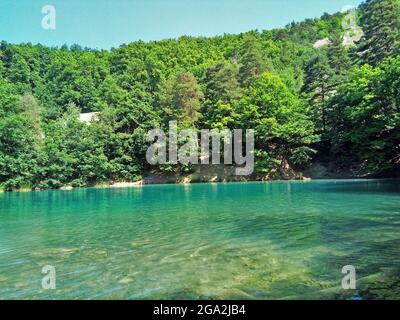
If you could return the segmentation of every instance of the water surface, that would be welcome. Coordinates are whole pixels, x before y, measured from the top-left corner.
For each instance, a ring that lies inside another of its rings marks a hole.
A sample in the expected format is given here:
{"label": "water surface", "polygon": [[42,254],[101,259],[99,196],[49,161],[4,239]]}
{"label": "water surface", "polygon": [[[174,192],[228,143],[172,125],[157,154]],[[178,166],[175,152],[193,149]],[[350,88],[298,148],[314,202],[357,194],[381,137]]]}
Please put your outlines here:
{"label": "water surface", "polygon": [[[216,184],[149,186],[125,189],[96,189],[0,194],[0,299],[337,299],[350,299],[357,294],[365,299],[400,299],[400,186],[399,181],[335,181]],[[357,270],[357,290],[344,291],[341,287],[341,268],[346,265],[354,265]],[[46,265],[56,266],[56,290],[42,290],[42,268]]]}

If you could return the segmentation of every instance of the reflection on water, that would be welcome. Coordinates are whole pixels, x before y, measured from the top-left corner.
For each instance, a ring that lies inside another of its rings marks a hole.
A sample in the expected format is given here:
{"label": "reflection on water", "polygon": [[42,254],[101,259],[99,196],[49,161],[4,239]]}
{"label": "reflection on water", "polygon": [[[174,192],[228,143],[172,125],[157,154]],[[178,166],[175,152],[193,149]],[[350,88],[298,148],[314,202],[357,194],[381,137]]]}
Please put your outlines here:
{"label": "reflection on water", "polygon": [[[127,189],[97,189],[0,194],[0,299],[271,299],[348,299],[358,293],[365,299],[400,298],[400,184],[395,181],[333,181],[230,184],[150,186]],[[357,267],[358,291],[345,291],[341,289],[342,267],[349,264]],[[43,290],[41,286],[43,265],[56,266],[57,290]]]}

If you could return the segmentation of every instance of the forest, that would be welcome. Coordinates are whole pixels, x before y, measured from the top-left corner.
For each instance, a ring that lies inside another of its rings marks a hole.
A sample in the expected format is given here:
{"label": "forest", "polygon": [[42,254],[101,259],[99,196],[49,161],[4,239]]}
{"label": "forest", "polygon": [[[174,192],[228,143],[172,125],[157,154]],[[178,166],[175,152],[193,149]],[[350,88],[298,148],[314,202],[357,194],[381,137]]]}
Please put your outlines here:
{"label": "forest", "polygon": [[[234,129],[255,129],[255,172],[251,178],[257,180],[288,167],[304,170],[317,161],[333,161],[337,167],[355,166],[374,175],[395,176],[400,167],[400,0],[368,0],[359,6],[356,11],[339,13],[289,24],[285,28],[214,37],[184,37],[154,42],[134,42],[109,50],[95,50],[77,45],[50,48],[42,45],[0,43],[0,188],[6,191],[24,189],[56,189],[64,186],[85,187],[112,181],[136,181],[152,171],[168,174],[190,172],[191,166],[173,165],[152,166],[146,162],[146,133],[153,128],[167,128],[169,121],[178,121],[180,131],[185,128]],[[88,124],[80,121],[79,114],[98,111],[98,119]],[[363,35],[353,41],[345,41],[361,30]],[[317,46],[321,39],[325,39],[325,45]]]}

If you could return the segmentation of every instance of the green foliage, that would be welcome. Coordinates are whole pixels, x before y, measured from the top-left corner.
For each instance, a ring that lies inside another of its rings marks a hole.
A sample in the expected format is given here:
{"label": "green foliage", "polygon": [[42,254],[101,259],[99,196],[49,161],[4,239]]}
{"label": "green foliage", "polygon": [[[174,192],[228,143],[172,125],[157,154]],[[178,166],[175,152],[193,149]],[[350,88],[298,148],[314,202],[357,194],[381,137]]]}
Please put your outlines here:
{"label": "green foliage", "polygon": [[327,54],[330,66],[334,71],[338,79],[336,79],[338,83],[345,78],[351,70],[352,66],[352,63],[350,59],[348,49],[343,46],[342,42],[342,38],[338,36],[332,38],[332,43],[329,47]]}
{"label": "green foliage", "polygon": [[302,168],[306,167],[312,162],[312,158],[317,152],[317,151],[309,147],[305,146],[300,146],[302,147],[295,148],[292,153],[290,159],[295,166]]}
{"label": "green foliage", "polygon": [[372,65],[376,65],[384,59],[394,53],[399,40],[400,40],[400,0],[369,0],[361,7],[362,13],[361,24],[364,30],[364,40],[361,44],[359,49],[362,53],[364,61]]}
{"label": "green foliage", "polygon": [[36,162],[37,154],[33,148],[34,144],[34,140],[30,132],[30,124],[28,119],[22,115],[18,114],[13,114],[6,117],[0,118],[0,180],[4,184],[4,188],[7,190],[19,189],[22,185],[31,183],[35,171],[37,167]]}
{"label": "green foliage", "polygon": [[241,89],[238,80],[238,74],[239,70],[237,65],[233,63],[226,61],[221,61],[206,70],[205,80],[206,88],[206,95],[207,103],[214,104],[220,101],[224,103],[231,103],[235,101],[240,97],[241,93]]}
{"label": "green foliage", "polygon": [[316,141],[313,124],[308,115],[308,111],[304,104],[293,94],[289,90],[279,77],[270,73],[264,73],[245,93],[243,97],[239,102],[237,112],[239,119],[239,123],[244,127],[249,127],[255,129],[258,154],[262,156],[261,162],[265,163],[266,167],[258,165],[258,169],[262,172],[269,169],[272,164],[280,160],[292,158],[294,150],[300,147],[309,145]]}
{"label": "green foliage", "polygon": [[399,165],[400,161],[400,91],[399,87],[400,71],[400,55],[387,60],[376,68],[366,65],[354,71],[349,81],[340,87],[340,93],[335,101],[342,111],[341,125],[332,139],[335,152],[343,154],[351,150],[366,167],[372,170],[379,170],[390,169]]}
{"label": "green foliage", "polygon": [[260,42],[253,36],[245,36],[245,40],[243,44],[241,49],[240,64],[239,76],[241,84],[245,87],[247,87],[253,83],[265,70],[267,70],[266,60],[265,60]]}
{"label": "green foliage", "polygon": [[59,119],[48,123],[45,128],[45,134],[46,138],[40,159],[40,168],[35,177],[34,185],[43,188],[49,188],[59,187],[66,184],[70,184],[77,187],[89,186],[99,181],[105,180],[105,176],[107,168],[107,158],[104,154],[103,146],[103,142],[97,139],[97,125],[88,125],[79,121],[79,111],[75,105],[71,104],[67,109],[66,113]]}
{"label": "green foliage", "polygon": [[193,124],[199,120],[200,114],[201,102],[203,98],[203,94],[199,85],[194,75],[188,72],[180,72],[169,80],[161,96],[161,104],[169,119],[174,120],[178,120],[184,123]]}
{"label": "green foliage", "polygon": [[320,132],[326,132],[328,119],[328,101],[332,94],[335,84],[333,81],[335,73],[333,68],[330,66],[329,61],[326,55],[320,53],[308,61],[305,67],[306,76],[304,83],[303,90],[308,96],[309,102],[312,108],[317,127]]}
{"label": "green foliage", "polygon": [[12,113],[18,111],[18,100],[19,98],[17,88],[9,82],[5,80],[1,79],[0,80],[0,116],[4,118],[7,114]]}
{"label": "green foliage", "polygon": [[239,84],[238,78],[239,69],[237,65],[233,63],[225,61],[221,61],[206,70],[205,79],[205,93],[206,99],[202,112],[204,116],[203,122],[207,128],[216,128],[220,129],[225,128],[230,128],[234,122],[234,105],[242,95],[242,89]]}
{"label": "green foliage", "polygon": [[[365,35],[356,48],[344,48],[342,24],[345,14],[339,13],[288,25],[281,29],[208,38],[183,37],[173,40],[131,43],[109,51],[83,49],[76,45],[59,48],[47,48],[41,45],[0,43],[0,185],[9,191],[28,185],[43,188],[56,188],[66,185],[82,187],[106,181],[134,181],[154,168],[148,165],[145,158],[148,143],[145,138],[148,131],[155,128],[166,128],[170,120],[177,120],[179,128],[255,129],[256,138],[256,170],[261,175],[268,175],[271,171],[287,165],[304,168],[311,162],[317,149],[331,153],[326,156],[360,163],[374,171],[397,168],[400,162],[399,145],[400,65],[398,53],[399,41],[399,0],[368,0],[357,11]],[[180,173],[192,170],[190,166],[165,165],[158,169],[163,172]],[[88,123],[79,122],[79,113],[99,112],[98,119]],[[332,45],[319,49],[312,48],[315,41],[329,37]]]}

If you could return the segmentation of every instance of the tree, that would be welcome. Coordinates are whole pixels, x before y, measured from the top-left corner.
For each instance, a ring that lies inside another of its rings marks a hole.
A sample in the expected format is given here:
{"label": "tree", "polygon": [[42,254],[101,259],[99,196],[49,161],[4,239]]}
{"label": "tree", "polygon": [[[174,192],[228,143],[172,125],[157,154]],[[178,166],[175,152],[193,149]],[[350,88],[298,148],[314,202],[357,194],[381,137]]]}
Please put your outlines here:
{"label": "tree", "polygon": [[352,65],[347,49],[343,46],[341,37],[337,36],[333,38],[327,54],[328,56],[329,63],[332,69],[334,69],[335,73],[338,77],[339,82],[351,71]]}
{"label": "tree", "polygon": [[[219,37],[184,37],[162,41],[129,43],[111,51],[83,49],[78,46],[50,48],[41,45],[0,43],[0,186],[9,190],[28,185],[54,189],[64,184],[83,186],[105,181],[133,181],[155,169],[148,165],[145,157],[148,145],[145,133],[154,128],[165,128],[171,120],[178,120],[178,130],[189,128],[256,129],[257,142],[256,165],[258,171],[267,174],[288,163],[301,167],[310,161],[315,149],[333,159],[348,154],[352,160],[375,169],[395,167],[398,160],[398,139],[399,77],[396,44],[399,40],[399,0],[370,0],[356,12],[362,20],[365,36],[359,47],[348,49],[342,45],[343,13],[325,14],[321,17],[291,24],[278,30],[254,31],[238,35],[227,34]],[[80,112],[99,112],[99,119],[87,125],[78,120]],[[313,46],[318,39],[332,39],[332,45],[316,50]],[[158,170],[182,172],[176,166],[168,165]],[[361,67],[357,63],[360,57],[372,65]],[[313,144],[321,134],[323,143]]]}
{"label": "tree", "polygon": [[35,97],[31,94],[26,93],[21,97],[20,102],[20,106],[21,110],[25,113],[31,124],[32,130],[32,134],[36,142],[36,145],[41,145],[43,141],[44,135],[42,129],[41,112],[40,107]]}
{"label": "tree", "polygon": [[[316,141],[313,124],[309,117],[308,109],[295,95],[290,92],[279,76],[268,73],[264,73],[260,77],[245,93],[243,97],[239,102],[237,112],[239,116],[239,123],[242,128],[254,128],[256,136],[256,152],[259,161],[258,170],[264,172],[271,170],[273,166],[282,165],[288,160],[301,152],[297,149],[305,147]],[[303,148],[304,153],[307,150]],[[312,152],[311,147],[308,150]]]}
{"label": "tree", "polygon": [[306,63],[305,70],[305,77],[303,90],[308,96],[308,98],[315,116],[317,128],[322,132],[326,132],[328,127],[328,101],[334,90],[334,79],[333,77],[335,73],[329,64],[329,62],[325,55],[319,54],[312,58]]}
{"label": "tree", "polygon": [[267,66],[263,55],[261,46],[259,41],[257,41],[255,37],[251,35],[245,37],[241,50],[240,63],[239,78],[241,83],[243,87],[247,87],[260,76],[263,72],[267,70]]}
{"label": "tree", "polygon": [[162,94],[161,101],[163,107],[170,119],[177,119],[185,123],[192,125],[198,121],[200,117],[201,102],[203,98],[202,90],[193,74],[189,72],[180,72],[171,78],[167,84]]}
{"label": "tree", "polygon": [[220,101],[224,103],[231,103],[240,98],[241,93],[241,89],[238,80],[238,66],[230,62],[225,61],[221,61],[206,70],[205,83],[206,84],[205,97],[210,103],[216,103]]}
{"label": "tree", "polygon": [[375,68],[365,65],[355,70],[349,81],[341,86],[337,98],[337,102],[343,110],[344,123],[340,130],[333,139],[333,147],[336,154],[349,157],[353,160],[361,162],[365,168],[376,171],[389,170],[400,166],[400,161],[400,92],[399,88],[400,70],[400,56],[394,57]]}
{"label": "tree", "polygon": [[20,98],[17,93],[19,88],[7,81],[0,79],[0,184],[2,184],[4,189],[9,190],[18,189],[25,185],[31,185],[33,175],[36,169],[37,150],[34,148],[35,144],[33,133],[33,124],[26,113],[24,113],[19,102]]}
{"label": "tree", "polygon": [[98,139],[96,127],[79,121],[79,110],[75,105],[70,104],[62,118],[52,121],[45,126],[45,132],[46,138],[39,161],[40,167],[35,176],[34,185],[43,188],[58,188],[64,185],[70,184],[75,187],[79,187],[90,186],[97,182],[106,180],[107,158],[104,153],[103,142]]}
{"label": "tree", "polygon": [[364,61],[372,65],[376,65],[384,59],[394,53],[396,48],[396,44],[400,39],[400,4],[398,0],[368,0],[362,7],[361,25],[364,31],[364,38],[360,45],[359,50],[363,57]]}
{"label": "tree", "polygon": [[19,97],[17,87],[8,81],[4,80],[0,78],[0,117],[4,117],[8,114],[13,113],[20,111],[18,107],[18,103]]}
{"label": "tree", "polygon": [[229,127],[233,122],[233,107],[240,97],[242,93],[238,79],[238,66],[232,63],[225,61],[221,61],[206,70],[205,81],[205,101],[203,111],[204,117],[203,122],[207,127],[218,128]]}
{"label": "tree", "polygon": [[6,117],[0,117],[0,182],[8,192],[9,191],[20,188],[25,185],[31,185],[34,173],[37,169],[36,164],[37,155],[36,150],[31,146],[35,143],[30,131],[31,127],[28,119],[21,114],[12,114]]}

